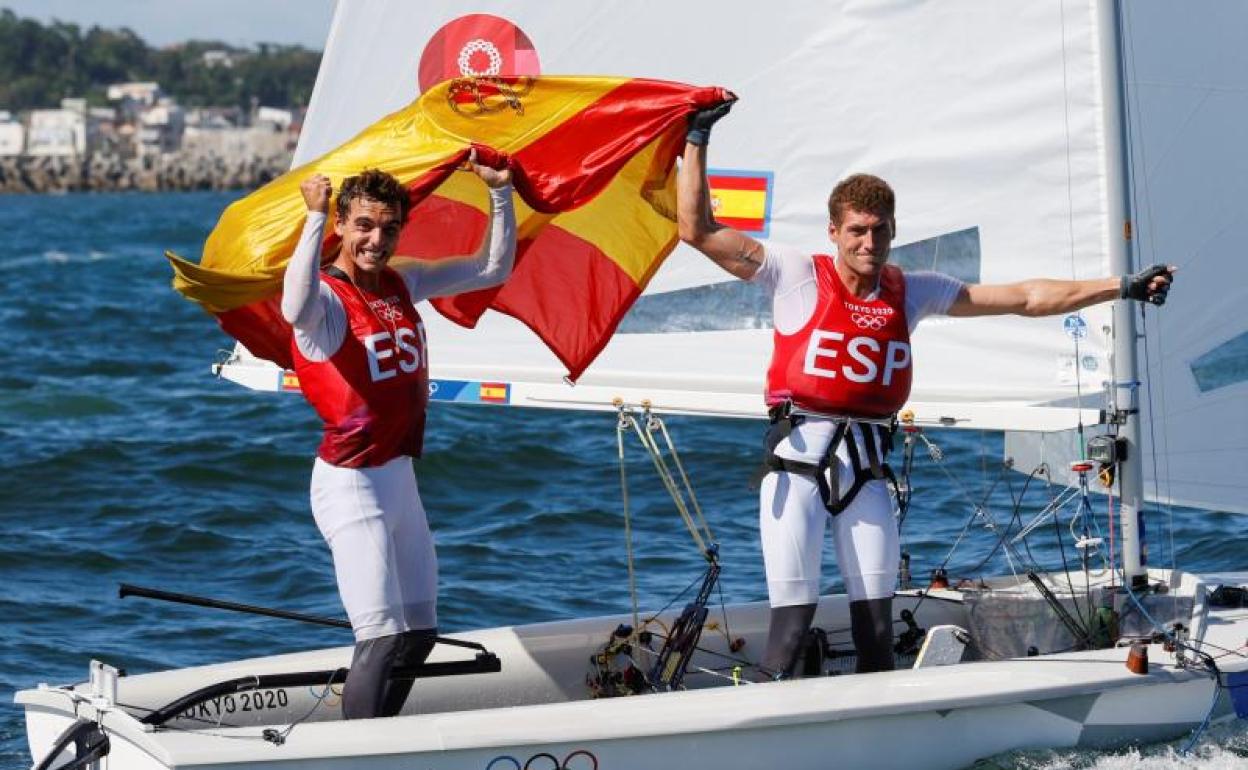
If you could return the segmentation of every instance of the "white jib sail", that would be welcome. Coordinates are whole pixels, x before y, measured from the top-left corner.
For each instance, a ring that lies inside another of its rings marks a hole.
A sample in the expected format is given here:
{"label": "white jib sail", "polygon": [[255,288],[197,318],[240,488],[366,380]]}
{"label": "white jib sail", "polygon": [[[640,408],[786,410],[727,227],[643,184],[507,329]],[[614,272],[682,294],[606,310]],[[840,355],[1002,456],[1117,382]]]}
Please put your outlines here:
{"label": "white jib sail", "polygon": [[[1139,358],[1142,378],[1138,399],[1143,418],[1142,449],[1145,495],[1154,500],[1248,513],[1248,479],[1242,471],[1248,452],[1248,314],[1248,265],[1242,246],[1248,239],[1248,157],[1242,150],[1244,127],[1248,122],[1248,56],[1238,32],[1248,28],[1248,4],[1213,2],[1175,4],[1159,1],[1124,3],[1122,28],[1136,264],[1164,262],[1179,266],[1176,285],[1164,309],[1143,309]],[[1057,470],[1076,452],[1072,435],[1009,435],[1006,450],[1028,468],[1044,458]]]}

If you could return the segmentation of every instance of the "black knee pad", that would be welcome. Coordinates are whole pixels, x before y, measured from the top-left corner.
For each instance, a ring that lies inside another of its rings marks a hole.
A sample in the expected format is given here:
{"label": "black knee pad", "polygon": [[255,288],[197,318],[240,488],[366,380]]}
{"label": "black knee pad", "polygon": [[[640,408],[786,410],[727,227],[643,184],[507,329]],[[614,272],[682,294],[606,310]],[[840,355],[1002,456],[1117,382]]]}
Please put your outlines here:
{"label": "black knee pad", "polygon": [[396,634],[360,641],[355,644],[351,665],[344,688],[342,705],[344,719],[372,718],[382,715],[383,705],[388,687],[390,672],[394,666],[402,646],[402,634]]}
{"label": "black knee pad", "polygon": [[412,678],[393,678],[394,670],[413,667],[423,663],[431,652],[436,640],[437,629],[423,629],[385,636],[356,643],[351,666],[343,694],[343,714],[345,719],[354,719],[393,716],[399,713],[412,687]]}
{"label": "black knee pad", "polygon": [[891,670],[895,667],[893,652],[893,639],[892,596],[887,598],[855,601],[850,602],[851,630],[858,661],[856,669],[857,673]]}
{"label": "black knee pad", "polygon": [[787,678],[792,676],[797,662],[798,656],[814,617],[817,604],[806,604],[771,608],[767,644],[759,666],[767,678]]}
{"label": "black knee pad", "polygon": [[398,653],[395,663],[396,667],[407,667],[419,665],[425,661],[435,645],[438,629],[424,629],[405,632],[399,635],[400,640]]}

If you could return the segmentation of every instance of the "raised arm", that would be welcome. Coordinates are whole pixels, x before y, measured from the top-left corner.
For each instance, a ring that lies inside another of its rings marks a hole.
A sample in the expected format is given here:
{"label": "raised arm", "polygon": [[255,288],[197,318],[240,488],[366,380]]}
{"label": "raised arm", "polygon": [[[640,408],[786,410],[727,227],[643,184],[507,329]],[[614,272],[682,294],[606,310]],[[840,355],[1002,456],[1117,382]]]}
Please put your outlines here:
{"label": "raised arm", "polygon": [[477,164],[474,156],[470,156],[469,166],[488,186],[491,206],[490,223],[480,245],[474,254],[431,261],[412,262],[396,267],[406,281],[414,302],[434,297],[451,295],[496,286],[506,280],[513,268],[516,249],[516,223],[512,199],[511,172],[507,169],[500,170]]}
{"label": "raised arm", "polygon": [[310,330],[320,322],[324,314],[324,308],[319,295],[319,275],[323,230],[328,215],[329,201],[332,187],[329,178],[315,173],[301,183],[301,189],[308,211],[303,231],[295,251],[288,264],[284,275],[281,311],[284,319],[293,326]]}
{"label": "raised arm", "polygon": [[1069,312],[1113,299],[1133,299],[1159,305],[1163,304],[1177,268],[1173,266],[1155,265],[1134,275],[1086,280],[1033,279],[1011,284],[971,284],[964,287],[948,311],[948,315],[961,317],[1012,314],[1027,316],[1044,316]]}
{"label": "raised arm", "polygon": [[677,181],[677,212],[679,235],[683,241],[704,254],[726,271],[739,278],[750,280],[762,264],[764,252],[761,243],[734,229],[718,223],[714,218],[706,172],[707,145],[711,124],[727,113],[733,102],[726,102],[718,106],[698,113],[692,117]]}

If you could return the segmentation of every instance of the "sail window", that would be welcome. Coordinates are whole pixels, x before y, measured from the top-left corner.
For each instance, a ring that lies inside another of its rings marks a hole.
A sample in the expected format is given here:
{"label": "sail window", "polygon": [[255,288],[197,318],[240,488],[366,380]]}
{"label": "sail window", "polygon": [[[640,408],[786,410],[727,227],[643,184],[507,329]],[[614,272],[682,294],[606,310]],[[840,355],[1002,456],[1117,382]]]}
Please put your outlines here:
{"label": "sail window", "polygon": [[1191,362],[1190,367],[1199,389],[1203,393],[1248,380],[1248,330],[1208,351]]}

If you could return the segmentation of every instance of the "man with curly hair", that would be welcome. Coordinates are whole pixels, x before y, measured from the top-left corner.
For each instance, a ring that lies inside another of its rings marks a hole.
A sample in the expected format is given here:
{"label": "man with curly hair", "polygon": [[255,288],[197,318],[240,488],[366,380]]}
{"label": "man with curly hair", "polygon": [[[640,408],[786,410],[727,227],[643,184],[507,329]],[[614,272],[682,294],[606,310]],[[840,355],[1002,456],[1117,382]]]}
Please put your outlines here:
{"label": "man with curly hair", "polygon": [[891,475],[886,462],[892,418],[908,399],[911,381],[910,332],[927,315],[973,316],[1007,314],[1038,316],[1058,314],[1121,298],[1163,304],[1175,267],[1156,264],[1136,275],[1077,281],[1037,279],[1002,285],[967,284],[938,272],[904,272],[887,261],[896,231],[894,191],[882,178],[856,173],[837,184],[828,201],[828,234],[836,254],[814,255],[775,244],[766,245],[713,220],[706,176],[706,154],[711,126],[729,110],[731,101],[692,115],[678,181],[678,217],[681,238],[735,276],[763,287],[773,295],[774,347],[765,390],[773,425],[768,435],[768,470],[760,491],[760,530],[771,612],[768,640],[760,664],[765,679],[791,676],[818,602],[823,535],[830,515],[839,568],[846,585],[858,673],[893,669],[892,602],[899,564],[899,537],[886,481]]}
{"label": "man with curly hair", "polygon": [[413,683],[390,680],[391,669],[421,664],[432,650],[436,634],[437,562],[411,460],[421,455],[429,384],[425,332],[415,302],[499,285],[511,273],[516,247],[516,228],[511,196],[511,172],[477,164],[472,154],[467,166],[488,185],[492,211],[484,237],[475,255],[405,265],[397,270],[388,266],[411,207],[407,191],[392,175],[372,169],[344,180],[337,194],[333,227],[341,242],[333,262],[321,268],[322,235],[329,214],[332,185],[324,175],[312,175],[300,186],[308,209],[304,231],[285,273],[281,313],[293,328],[292,352],[302,391],[323,421],[323,436],[312,473],[311,505],[316,523],[331,548],[339,591],[357,639],[342,701],[345,719],[399,714]]}

